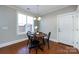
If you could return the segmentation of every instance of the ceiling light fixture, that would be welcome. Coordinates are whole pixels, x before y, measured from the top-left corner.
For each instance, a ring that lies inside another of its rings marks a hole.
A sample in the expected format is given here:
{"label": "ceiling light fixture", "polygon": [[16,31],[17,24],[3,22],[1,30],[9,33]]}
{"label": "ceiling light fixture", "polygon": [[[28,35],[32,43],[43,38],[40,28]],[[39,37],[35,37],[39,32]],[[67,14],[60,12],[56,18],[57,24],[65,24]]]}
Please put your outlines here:
{"label": "ceiling light fixture", "polygon": [[34,20],[36,20],[36,17],[34,17]]}
{"label": "ceiling light fixture", "polygon": [[40,21],[41,19],[41,17],[37,17],[39,18],[36,20]]}
{"label": "ceiling light fixture", "polygon": [[35,26],[35,29],[39,28],[37,27],[39,26]]}
{"label": "ceiling light fixture", "polygon": [[40,21],[41,19],[41,17],[39,17],[40,13],[39,15],[39,5],[36,6],[37,10],[37,14],[38,16],[36,16],[36,20]]}

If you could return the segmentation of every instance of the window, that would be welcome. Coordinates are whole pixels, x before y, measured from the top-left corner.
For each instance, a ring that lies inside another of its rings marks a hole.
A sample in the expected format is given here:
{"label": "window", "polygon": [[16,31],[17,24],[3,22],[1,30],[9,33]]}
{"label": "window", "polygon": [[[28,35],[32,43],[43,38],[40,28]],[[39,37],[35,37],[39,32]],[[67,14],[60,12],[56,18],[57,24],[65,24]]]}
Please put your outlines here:
{"label": "window", "polygon": [[18,19],[17,32],[19,34],[23,34],[27,32],[28,31],[34,32],[34,22],[33,17],[24,15],[25,14],[18,13]]}
{"label": "window", "polygon": [[17,30],[18,34],[21,34],[25,32],[26,19],[26,15],[25,15],[18,13],[18,26]]}
{"label": "window", "polygon": [[26,15],[20,14],[18,14],[18,25],[20,26],[24,26],[26,23]]}
{"label": "window", "polygon": [[34,32],[34,22],[33,17],[29,16],[27,16],[27,22],[26,29],[27,27],[26,32],[29,31]]}

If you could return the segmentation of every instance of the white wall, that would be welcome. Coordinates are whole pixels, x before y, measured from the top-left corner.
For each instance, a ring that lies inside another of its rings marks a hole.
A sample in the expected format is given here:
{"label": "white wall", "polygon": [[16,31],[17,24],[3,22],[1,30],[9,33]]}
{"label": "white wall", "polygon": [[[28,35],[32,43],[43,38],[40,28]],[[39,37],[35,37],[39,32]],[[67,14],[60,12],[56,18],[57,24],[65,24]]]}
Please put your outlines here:
{"label": "white wall", "polygon": [[[16,32],[17,28],[17,14],[18,10],[12,8],[2,5],[0,5],[0,47],[4,46],[7,46],[3,44],[5,44],[10,45],[6,43],[8,43],[18,41],[16,42],[23,41],[20,39],[23,39],[27,36],[25,34],[21,35],[17,35],[17,30]],[[1,46],[1,45],[2,45],[3,46]]]}
{"label": "white wall", "polygon": [[49,15],[42,16],[42,19],[40,23],[40,31],[45,32],[46,33],[51,32],[51,38],[52,40],[56,40],[57,38],[57,15],[61,14],[75,11],[77,7],[75,4],[74,6],[70,6],[56,11],[48,14]]}
{"label": "white wall", "polygon": [[14,40],[16,40],[16,19],[17,21],[16,16],[16,11],[10,8],[8,8],[5,6],[0,6],[0,44],[8,42]]}

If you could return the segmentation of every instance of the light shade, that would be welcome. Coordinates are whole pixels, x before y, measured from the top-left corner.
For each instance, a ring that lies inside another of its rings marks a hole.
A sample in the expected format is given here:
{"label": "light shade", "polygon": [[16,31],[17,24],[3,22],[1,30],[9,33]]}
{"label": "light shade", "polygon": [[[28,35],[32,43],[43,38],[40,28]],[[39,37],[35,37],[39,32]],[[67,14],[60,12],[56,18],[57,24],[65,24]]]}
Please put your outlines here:
{"label": "light shade", "polygon": [[41,19],[41,17],[37,17],[39,18],[36,20],[40,21]]}
{"label": "light shade", "polygon": [[39,26],[35,26],[35,29],[39,28],[37,27]]}
{"label": "light shade", "polygon": [[36,20],[36,17],[34,17],[34,20]]}

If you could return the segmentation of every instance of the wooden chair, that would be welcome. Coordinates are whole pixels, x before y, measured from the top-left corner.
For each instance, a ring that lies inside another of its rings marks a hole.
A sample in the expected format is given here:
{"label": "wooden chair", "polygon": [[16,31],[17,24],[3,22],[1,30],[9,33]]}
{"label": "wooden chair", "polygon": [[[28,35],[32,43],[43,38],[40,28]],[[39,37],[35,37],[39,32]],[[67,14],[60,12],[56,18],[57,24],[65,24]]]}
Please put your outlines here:
{"label": "wooden chair", "polygon": [[27,35],[28,39],[27,42],[27,46],[30,42],[31,41],[32,41],[30,36],[31,34],[31,32],[29,30],[26,35]]}
{"label": "wooden chair", "polygon": [[36,50],[36,55],[37,53],[38,48],[39,49],[43,51],[43,49],[41,47],[40,41],[37,40],[35,35],[33,36],[35,37],[30,39],[32,40],[31,43],[29,45],[29,53],[30,53],[32,48]]}
{"label": "wooden chair", "polygon": [[49,44],[49,41],[51,33],[50,31],[46,37],[44,37],[44,38],[48,46],[48,50],[50,48]]}

